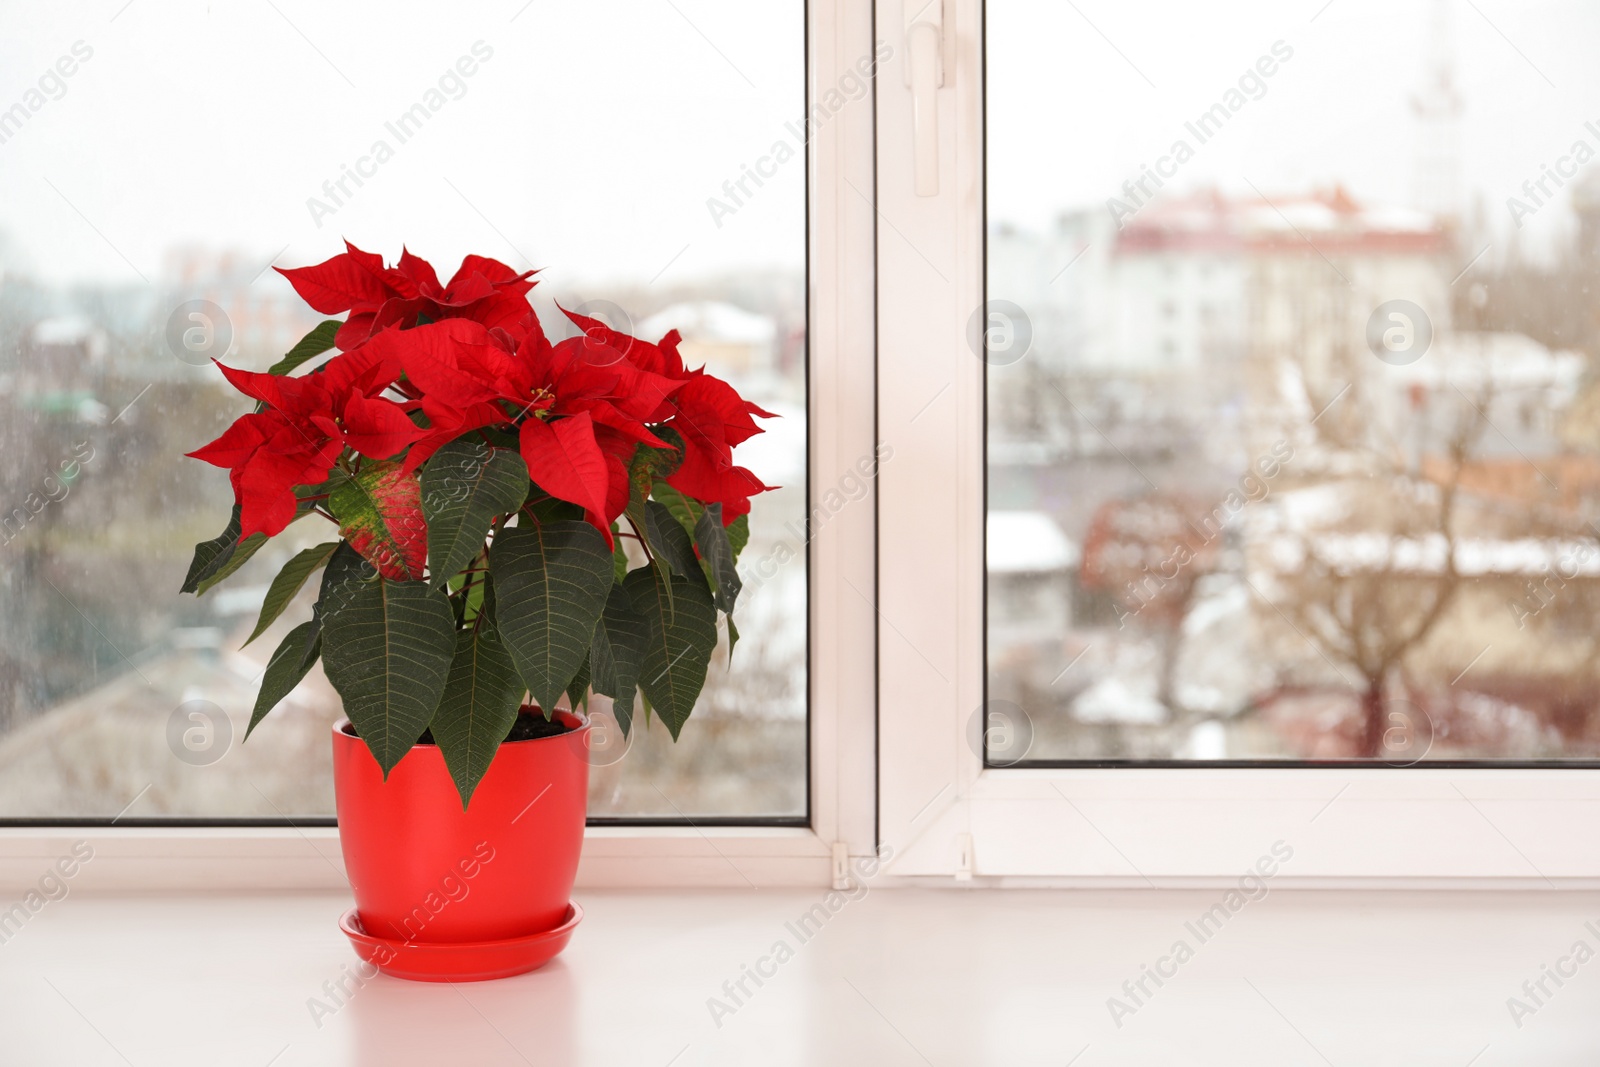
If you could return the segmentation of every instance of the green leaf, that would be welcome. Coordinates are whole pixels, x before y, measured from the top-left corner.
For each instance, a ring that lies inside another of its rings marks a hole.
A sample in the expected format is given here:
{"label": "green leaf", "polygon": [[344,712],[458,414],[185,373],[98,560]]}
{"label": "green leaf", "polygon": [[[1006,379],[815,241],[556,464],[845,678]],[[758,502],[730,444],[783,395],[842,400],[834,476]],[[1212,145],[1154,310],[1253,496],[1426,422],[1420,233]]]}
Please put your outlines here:
{"label": "green leaf", "polygon": [[238,543],[241,530],[241,508],[236,503],[232,509],[230,519],[224,531],[215,538],[196,544],[191,564],[179,592],[185,593],[197,593],[199,583],[212,575],[225,564]]}
{"label": "green leaf", "polygon": [[459,632],[445,690],[429,726],[466,808],[475,789],[486,772],[498,748],[514,724],[525,688],[497,630],[487,618],[474,628]]}
{"label": "green leaf", "polygon": [[316,661],[321,649],[320,624],[315,621],[308,621],[297,626],[287,634],[269,660],[245,736],[246,740],[260,721],[299,684]]}
{"label": "green leaf", "polygon": [[538,523],[550,523],[564,521],[581,521],[584,517],[584,510],[579,506],[550,496],[536,486],[531,486],[532,491],[523,511]]}
{"label": "green leaf", "polygon": [[[258,532],[240,543],[239,535],[242,531],[239,505],[234,504],[227,528],[216,538],[196,545],[194,556],[180,592],[188,592],[202,595],[215,585],[239,569],[269,538]],[[317,490],[302,486],[295,491],[300,499],[293,522],[312,511],[313,504],[303,499],[307,494],[314,494]]]}
{"label": "green leaf", "polygon": [[335,335],[344,322],[337,320],[326,320],[313,329],[298,342],[293,347],[284,357],[270,367],[266,373],[285,376],[312,358],[333,348]]}
{"label": "green leaf", "polygon": [[516,451],[493,449],[479,439],[461,439],[445,445],[430,459],[421,476],[421,503],[427,530],[430,582],[437,590],[470,563],[482,549],[494,519],[517,511],[526,499],[530,484],[526,464]]}
{"label": "green leaf", "polygon": [[317,625],[317,636],[320,641],[322,621],[326,615],[345,606],[362,585],[376,581],[378,573],[345,542],[340,542],[324,568],[317,599],[313,607],[312,621]]}
{"label": "green leaf", "polygon": [[725,527],[733,553],[733,559],[736,564],[740,556],[749,541],[749,513],[736,517],[734,521]]}
{"label": "green leaf", "polygon": [[305,647],[302,654],[301,665],[304,670],[308,671],[320,658],[322,646],[322,636],[321,619],[313,618],[312,622],[314,629],[305,634]]}
{"label": "green leaf", "polygon": [[423,515],[420,484],[415,473],[405,473],[399,459],[367,463],[358,473],[338,479],[329,492],[328,503],[343,537],[385,577],[398,580],[420,579],[427,556],[427,530]]}
{"label": "green leaf", "polygon": [[663,504],[691,536],[704,506],[686,496],[664,481],[658,480],[653,483],[651,494],[653,498]]}
{"label": "green leaf", "polygon": [[262,606],[257,624],[244,645],[249,644],[272,624],[302,587],[312,573],[325,564],[342,542],[335,541],[325,543],[303,550],[290,560],[272,582]]}
{"label": "green leaf", "polygon": [[319,597],[314,609],[314,617],[320,619],[335,602],[353,594],[357,586],[375,579],[377,571],[346,543],[340,542],[325,567],[319,589]]}
{"label": "green leaf", "polygon": [[650,518],[647,507],[654,486],[677,469],[681,462],[682,438],[668,426],[651,426],[652,431],[663,440],[676,445],[669,449],[653,448],[642,444],[637,446],[628,467],[630,494],[625,513],[652,553],[657,551],[656,538],[652,536],[650,526],[657,521]]}
{"label": "green leaf", "polygon": [[[704,580],[664,575],[654,564],[631,573],[625,585],[635,610],[648,621],[648,635],[640,672],[640,687],[676,741],[703,687],[711,655],[717,643],[715,604]],[[671,583],[670,601],[666,586]]]}
{"label": "green leaf", "polygon": [[615,583],[620,585],[625,579],[629,568],[629,560],[625,548],[623,539],[620,535],[617,525],[614,521],[612,525],[613,543],[613,573]]}
{"label": "green leaf", "polygon": [[562,521],[500,530],[490,550],[489,564],[495,590],[495,616],[502,636],[530,693],[547,717],[583,663],[614,579],[612,555],[601,533],[586,521]]}
{"label": "green leaf", "polygon": [[701,558],[714,585],[714,601],[719,610],[731,614],[743,584],[735,567],[732,547],[721,519],[722,507],[721,502],[707,505],[702,512],[696,526],[695,537]]}
{"label": "green leaf", "polygon": [[648,637],[648,622],[634,608],[626,588],[613,585],[600,622],[596,627],[589,659],[592,671],[591,683],[595,691],[613,699],[613,713],[626,738],[630,728],[640,667]]}
{"label": "green leaf", "polygon": [[[565,690],[569,703],[569,707],[575,711],[580,707],[580,703],[585,700],[589,691],[591,682],[590,658],[586,657],[578,671],[568,683]],[[550,716],[548,712],[545,717],[549,720]]]}
{"label": "green leaf", "polygon": [[453,598],[460,603],[457,609],[458,622],[464,625],[483,615],[493,617],[493,598],[492,585],[486,572],[473,576],[480,579],[473,583],[464,596],[458,596]]}
{"label": "green leaf", "polygon": [[[642,548],[647,559],[654,560],[660,553],[651,532],[651,524],[646,508],[647,500],[640,496],[636,485],[624,513],[639,539]],[[670,563],[663,562],[663,566],[670,571]],[[627,575],[624,569],[621,580],[625,582]],[[614,578],[617,570],[614,559]]]}
{"label": "green leaf", "polygon": [[240,569],[268,540],[266,535],[258,532],[253,534],[233,548],[213,573],[199,581],[196,589],[197,595],[203,595],[216,585]]}
{"label": "green leaf", "polygon": [[731,666],[733,651],[739,640],[740,635],[731,615],[726,617],[727,627],[729,639],[728,648],[728,653],[729,663]]}
{"label": "green leaf", "polygon": [[481,427],[477,430],[478,436],[488,442],[493,447],[515,451],[519,450],[519,436],[515,427],[501,427],[492,425]]}
{"label": "green leaf", "polygon": [[455,648],[455,623],[447,597],[421,581],[394,581],[380,577],[371,581],[348,583],[322,613],[325,672],[343,701],[345,712],[383,769],[385,777],[419,738],[435,713],[448,678]]}
{"label": "green leaf", "polygon": [[704,581],[689,532],[680,525],[664,505],[656,501],[649,501],[646,505],[645,514],[649,540],[658,560],[664,560],[674,573],[686,577],[699,577]]}

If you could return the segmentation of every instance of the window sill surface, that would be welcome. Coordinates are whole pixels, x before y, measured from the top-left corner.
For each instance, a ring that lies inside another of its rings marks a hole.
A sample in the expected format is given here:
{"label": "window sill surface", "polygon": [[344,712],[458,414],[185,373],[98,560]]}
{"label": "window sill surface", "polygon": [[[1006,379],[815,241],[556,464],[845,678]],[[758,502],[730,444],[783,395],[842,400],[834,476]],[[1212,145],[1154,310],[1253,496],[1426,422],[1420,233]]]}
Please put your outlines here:
{"label": "window sill surface", "polygon": [[[36,1067],[423,1064],[872,1064],[1118,1064],[1360,1063],[1368,1065],[1591,1063],[1600,985],[1580,970],[1535,1005],[1522,988],[1583,943],[1600,945],[1600,893],[1338,893],[1277,889],[1238,908],[1202,941],[1191,925],[1223,898],[1223,890],[1057,891],[868,889],[831,897],[827,890],[579,891],[586,915],[565,955],[539,972],[498,982],[449,986],[364,977],[336,925],[348,894],[103,894],[78,890],[43,907],[0,945],[0,998],[9,1006],[5,1061]],[[1172,974],[1133,997],[1146,965]],[[1513,1020],[1508,997],[1518,997],[1535,1010]],[[1182,940],[1193,957],[1176,964],[1168,956]],[[1131,1009],[1112,1016],[1113,996]]]}

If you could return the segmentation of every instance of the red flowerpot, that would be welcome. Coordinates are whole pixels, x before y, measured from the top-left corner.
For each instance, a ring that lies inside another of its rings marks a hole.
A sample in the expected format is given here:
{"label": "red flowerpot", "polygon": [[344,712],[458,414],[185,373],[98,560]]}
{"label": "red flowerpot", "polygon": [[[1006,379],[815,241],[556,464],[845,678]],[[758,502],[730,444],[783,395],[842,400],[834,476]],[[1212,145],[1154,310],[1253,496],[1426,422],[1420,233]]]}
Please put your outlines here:
{"label": "red flowerpot", "polygon": [[503,743],[465,810],[438,747],[418,744],[383,778],[379,764],[343,719],[333,727],[334,781],[341,848],[357,907],[343,925],[360,955],[388,974],[428,980],[470,980],[519,973],[545,962],[563,947],[580,915],[570,898],[584,835],[588,777],[588,723],[559,710],[556,714],[573,730],[563,735]]}

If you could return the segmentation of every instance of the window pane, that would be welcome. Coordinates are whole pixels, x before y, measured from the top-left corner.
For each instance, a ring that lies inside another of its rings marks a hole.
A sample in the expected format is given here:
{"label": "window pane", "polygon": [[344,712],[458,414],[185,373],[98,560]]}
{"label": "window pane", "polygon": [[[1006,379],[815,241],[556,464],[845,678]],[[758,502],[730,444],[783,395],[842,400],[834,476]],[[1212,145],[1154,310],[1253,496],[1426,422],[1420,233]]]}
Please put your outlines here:
{"label": "window pane", "polygon": [[[790,160],[753,185],[742,166],[769,151],[804,105],[803,4],[679,0],[675,5],[509,3],[439,12],[438,6],[134,4],[90,8],[7,4],[0,60],[0,496],[6,528],[0,542],[0,817],[154,815],[266,817],[332,813],[328,730],[340,707],[319,668],[245,745],[241,740],[266,658],[288,627],[309,616],[309,591],[264,637],[242,649],[271,576],[297,549],[327,538],[309,519],[273,541],[236,576],[201,599],[177,594],[194,544],[220,532],[232,497],[225,472],[183,457],[247,409],[205,357],[261,371],[319,320],[268,265],[303,266],[338,253],[342,237],[393,262],[404,245],[448,272],[469,252],[542,271],[533,301],[548,331],[562,335],[556,300],[653,339],[677,327],[689,365],[704,363],[778,418],[738,456],[778,491],[756,498],[747,562],[769,556],[784,528],[805,513],[805,166]],[[803,555],[740,597],[738,658],[719,652],[695,715],[674,747],[658,721],[596,760],[590,811],[605,816],[802,816],[806,810],[806,579]]]}
{"label": "window pane", "polygon": [[1459,5],[1437,0],[1128,5],[995,0],[987,5],[989,741],[991,761],[1044,760],[1556,760],[1600,757],[1600,540],[1592,523],[1600,477],[1600,399],[1592,364],[1600,345],[1592,285],[1600,265],[1600,128],[1591,120],[1600,76],[1588,53],[1600,34],[1600,11],[1579,2]]}

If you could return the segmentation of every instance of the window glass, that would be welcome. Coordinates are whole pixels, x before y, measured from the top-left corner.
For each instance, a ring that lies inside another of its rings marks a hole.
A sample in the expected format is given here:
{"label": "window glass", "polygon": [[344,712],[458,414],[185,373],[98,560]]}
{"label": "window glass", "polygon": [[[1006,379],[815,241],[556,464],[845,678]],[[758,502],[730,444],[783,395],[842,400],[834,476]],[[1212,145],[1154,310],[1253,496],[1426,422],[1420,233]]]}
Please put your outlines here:
{"label": "window glass", "polygon": [[994,0],[987,5],[988,676],[991,762],[1290,760],[1562,760],[1600,757],[1600,527],[1600,388],[1593,373],[1600,340],[1593,282],[1600,273],[1600,133],[1593,109],[1600,73],[1589,58],[1600,12],[1581,2],[1458,4],[1435,0],[1129,5]]}
{"label": "window glass", "polygon": [[[509,3],[440,10],[423,4],[128,4],[83,6],[5,5],[0,80],[0,590],[0,817],[285,817],[332,813],[328,730],[341,709],[319,668],[249,741],[241,741],[266,659],[285,629],[308,616],[309,594],[262,638],[242,649],[272,575],[297,549],[326,538],[307,521],[274,541],[237,575],[201,599],[177,594],[194,544],[220,532],[231,496],[225,472],[183,457],[247,409],[207,359],[261,371],[320,319],[270,267],[320,263],[350,241],[393,262],[405,246],[449,273],[468,252],[541,271],[533,302],[551,334],[564,334],[556,300],[653,340],[676,327],[689,364],[703,363],[777,417],[738,459],[780,490],[757,498],[744,564],[773,559],[740,597],[741,638],[731,669],[724,643],[695,714],[675,747],[659,722],[596,755],[590,811],[599,816],[803,816],[806,811],[807,594],[804,552],[777,548],[804,513],[806,437],[805,151],[784,125],[804,112],[803,4],[681,0],[664,5]],[[788,136],[791,153],[755,181],[745,167]]]}

